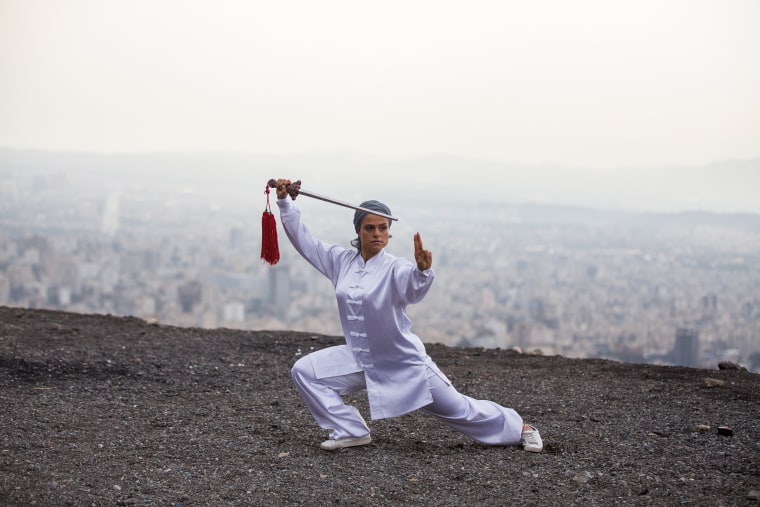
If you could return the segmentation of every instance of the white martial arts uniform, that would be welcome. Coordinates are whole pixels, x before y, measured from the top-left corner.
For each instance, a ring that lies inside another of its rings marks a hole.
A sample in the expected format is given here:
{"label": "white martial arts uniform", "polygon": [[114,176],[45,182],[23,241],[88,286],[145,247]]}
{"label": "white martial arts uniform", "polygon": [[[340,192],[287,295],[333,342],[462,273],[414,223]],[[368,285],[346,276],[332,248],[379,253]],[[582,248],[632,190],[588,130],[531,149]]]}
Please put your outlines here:
{"label": "white martial arts uniform", "polygon": [[340,318],[346,345],[334,346],[311,353],[298,360],[292,370],[293,379],[302,398],[318,424],[331,432],[330,438],[360,437],[369,434],[369,427],[356,409],[343,403],[341,396],[366,388],[372,420],[399,416],[417,409],[422,409],[438,418],[451,427],[482,443],[494,445],[514,445],[519,444],[523,422],[515,410],[484,400],[476,400],[458,393],[426,352],[423,343],[411,330],[411,322],[405,311],[407,305],[419,302],[428,291],[434,278],[432,268],[421,272],[411,260],[392,256],[383,250],[365,262],[356,250],[328,244],[315,238],[301,221],[301,212],[289,198],[277,200],[284,230],[297,251],[335,286]]}

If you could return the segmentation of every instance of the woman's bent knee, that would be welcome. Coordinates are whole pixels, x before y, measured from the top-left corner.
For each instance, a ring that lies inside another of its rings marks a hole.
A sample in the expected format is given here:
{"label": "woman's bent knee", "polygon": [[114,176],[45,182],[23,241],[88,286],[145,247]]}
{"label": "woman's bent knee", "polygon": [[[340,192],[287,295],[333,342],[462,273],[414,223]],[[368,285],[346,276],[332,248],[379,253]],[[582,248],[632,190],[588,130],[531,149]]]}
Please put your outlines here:
{"label": "woman's bent knee", "polygon": [[314,371],[313,366],[311,360],[308,356],[303,356],[295,363],[291,369],[291,377],[295,380],[314,379]]}

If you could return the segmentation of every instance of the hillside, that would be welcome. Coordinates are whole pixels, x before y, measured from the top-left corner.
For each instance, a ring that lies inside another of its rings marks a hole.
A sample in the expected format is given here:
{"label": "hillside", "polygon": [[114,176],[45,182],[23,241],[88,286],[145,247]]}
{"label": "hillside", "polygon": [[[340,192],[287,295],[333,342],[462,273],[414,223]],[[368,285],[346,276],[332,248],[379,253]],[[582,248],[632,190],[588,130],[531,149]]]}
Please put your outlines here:
{"label": "hillside", "polygon": [[[474,443],[419,412],[398,419],[369,422],[375,439],[371,445],[328,453],[317,447],[327,434],[314,424],[292,386],[288,369],[300,354],[343,341],[337,337],[292,332],[212,330],[155,325],[136,319],[0,307],[0,505],[183,505],[545,505],[760,505],[760,375],[734,370],[704,370],[534,355],[502,350],[460,349],[430,344],[427,350],[462,393],[512,406],[541,430],[546,451],[536,455],[515,448],[493,448]],[[360,395],[351,399],[367,415],[366,398]],[[733,436],[719,435],[717,426],[730,426]],[[720,387],[706,387],[706,377],[724,382]]]}

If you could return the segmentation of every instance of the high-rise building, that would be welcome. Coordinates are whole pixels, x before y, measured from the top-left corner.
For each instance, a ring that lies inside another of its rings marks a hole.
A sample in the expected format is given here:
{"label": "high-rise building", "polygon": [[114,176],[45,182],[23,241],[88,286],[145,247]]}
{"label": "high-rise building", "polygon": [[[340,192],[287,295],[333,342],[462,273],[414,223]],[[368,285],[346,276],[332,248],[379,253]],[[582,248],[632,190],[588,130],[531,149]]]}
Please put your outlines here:
{"label": "high-rise building", "polygon": [[104,205],[101,227],[101,231],[108,236],[113,236],[117,231],[119,227],[120,211],[120,197],[118,193],[112,193],[107,198]]}
{"label": "high-rise building", "polygon": [[200,283],[196,281],[189,281],[178,287],[178,299],[183,313],[192,313],[197,305],[202,301],[202,287]]}
{"label": "high-rise building", "polygon": [[245,237],[245,229],[241,227],[232,227],[229,231],[229,245],[231,249],[236,250],[242,249],[244,245]]}
{"label": "high-rise building", "polygon": [[286,266],[279,265],[273,266],[269,270],[269,301],[274,307],[280,316],[284,315],[288,307],[290,299],[290,272]]}
{"label": "high-rise building", "polygon": [[6,277],[0,273],[0,305],[6,305],[10,303],[10,295],[11,291],[10,280]]}
{"label": "high-rise building", "polygon": [[676,333],[676,338],[674,352],[674,361],[676,365],[691,367],[697,367],[699,358],[699,335],[698,330],[690,328],[677,328]]}

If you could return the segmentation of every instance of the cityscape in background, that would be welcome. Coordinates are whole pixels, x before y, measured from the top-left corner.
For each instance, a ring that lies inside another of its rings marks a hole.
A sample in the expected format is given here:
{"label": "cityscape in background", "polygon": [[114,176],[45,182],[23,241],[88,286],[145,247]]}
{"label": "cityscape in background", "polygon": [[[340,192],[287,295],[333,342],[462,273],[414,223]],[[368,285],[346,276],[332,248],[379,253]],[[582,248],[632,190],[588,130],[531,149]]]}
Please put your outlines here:
{"label": "cityscape in background", "polygon": [[[461,203],[432,195],[424,199],[408,194],[366,196],[387,201],[400,220],[392,225],[389,253],[412,258],[412,234],[420,231],[426,248],[433,251],[436,281],[424,301],[408,308],[414,331],[425,342],[467,347],[512,348],[573,357],[596,357],[627,361],[715,368],[720,361],[732,361],[760,373],[760,214],[648,213],[520,203],[481,198]],[[131,177],[128,170],[97,178],[73,168],[8,167],[0,166],[0,304],[5,306],[136,317],[168,325],[255,330],[289,330],[334,335],[342,334],[331,284],[294,252],[281,229],[274,194],[270,198],[277,223],[282,260],[274,267],[261,262],[261,215],[267,198],[262,190],[268,177],[289,176],[254,170],[255,183],[183,178],[183,185]],[[353,236],[352,211],[302,196],[297,201],[307,224],[319,238],[348,246]]]}

